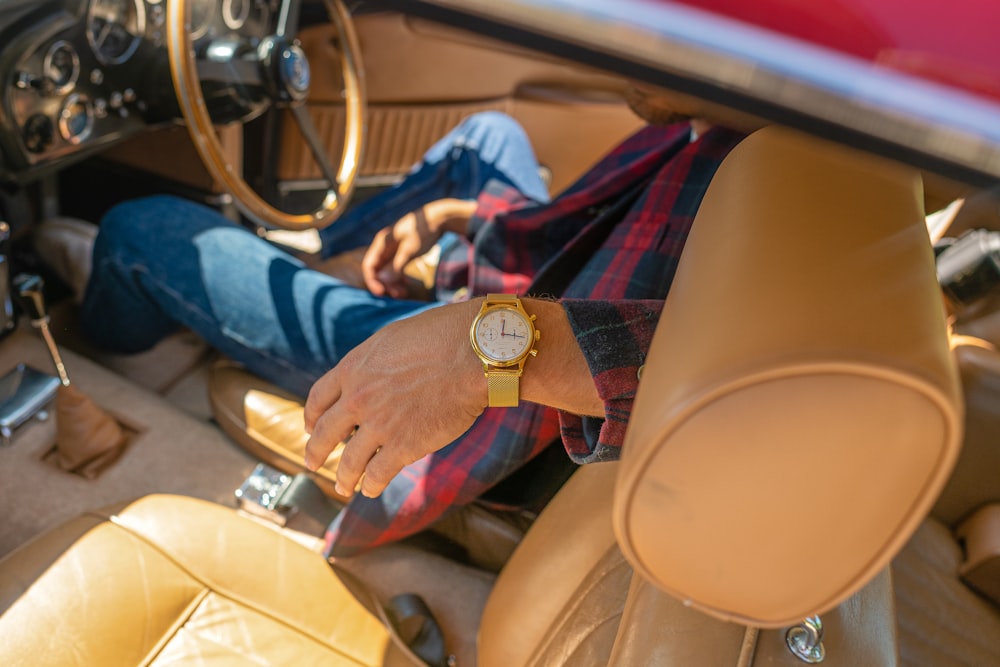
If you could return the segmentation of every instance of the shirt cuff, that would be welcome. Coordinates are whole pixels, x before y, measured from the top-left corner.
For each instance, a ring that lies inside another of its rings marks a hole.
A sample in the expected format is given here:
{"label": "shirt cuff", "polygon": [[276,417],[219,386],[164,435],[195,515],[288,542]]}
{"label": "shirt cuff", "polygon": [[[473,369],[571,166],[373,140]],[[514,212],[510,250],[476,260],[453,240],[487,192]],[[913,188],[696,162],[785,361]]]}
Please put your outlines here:
{"label": "shirt cuff", "polygon": [[639,382],[639,371],[644,363],[663,305],[663,300],[628,300],[606,301],[566,299],[561,302],[590,370],[595,386],[605,408],[605,419],[583,417],[560,411],[561,433],[568,455],[579,464],[618,459]]}

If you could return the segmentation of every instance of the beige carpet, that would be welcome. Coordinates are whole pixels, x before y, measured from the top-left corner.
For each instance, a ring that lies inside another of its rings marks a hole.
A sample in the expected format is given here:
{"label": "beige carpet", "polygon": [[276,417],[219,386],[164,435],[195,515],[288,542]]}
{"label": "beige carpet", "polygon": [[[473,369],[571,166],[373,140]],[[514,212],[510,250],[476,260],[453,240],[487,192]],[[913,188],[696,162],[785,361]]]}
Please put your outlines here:
{"label": "beige carpet", "polygon": [[[46,421],[33,420],[16,430],[11,446],[0,448],[0,467],[4,471],[0,492],[0,557],[35,535],[87,509],[106,505],[154,492],[180,493],[232,505],[234,491],[254,466],[255,461],[210,424],[178,408],[150,390],[110,372],[64,347],[61,353],[72,382],[105,409],[140,431],[118,461],[94,481],[64,472],[42,459],[54,444],[55,427],[54,416]],[[0,376],[21,362],[54,375],[51,359],[38,332],[25,325],[0,342]]]}

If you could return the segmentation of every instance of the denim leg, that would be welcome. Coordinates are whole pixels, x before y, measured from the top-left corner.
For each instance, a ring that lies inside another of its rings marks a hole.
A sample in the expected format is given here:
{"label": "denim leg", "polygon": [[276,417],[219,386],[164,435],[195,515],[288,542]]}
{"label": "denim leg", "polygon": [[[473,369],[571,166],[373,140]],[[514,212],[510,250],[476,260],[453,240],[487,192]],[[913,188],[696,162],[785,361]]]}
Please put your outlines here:
{"label": "denim leg", "polygon": [[303,397],[314,381],[348,352],[382,326],[439,304],[381,298],[315,271],[212,210],[179,198],[159,196],[119,204],[104,217],[94,250],[93,271],[82,306],[81,317],[85,333],[97,344],[124,354],[144,351],[181,326],[190,328],[218,350],[263,377]]}
{"label": "denim leg", "polygon": [[475,199],[487,182],[495,178],[513,187],[526,196],[540,202],[548,202],[548,191],[538,172],[539,166],[528,137],[516,121],[501,112],[482,112],[468,117],[429,149],[422,159],[400,183],[379,193],[349,210],[338,220],[320,232],[324,257],[368,244],[376,232],[430,201],[448,197],[467,199]]}

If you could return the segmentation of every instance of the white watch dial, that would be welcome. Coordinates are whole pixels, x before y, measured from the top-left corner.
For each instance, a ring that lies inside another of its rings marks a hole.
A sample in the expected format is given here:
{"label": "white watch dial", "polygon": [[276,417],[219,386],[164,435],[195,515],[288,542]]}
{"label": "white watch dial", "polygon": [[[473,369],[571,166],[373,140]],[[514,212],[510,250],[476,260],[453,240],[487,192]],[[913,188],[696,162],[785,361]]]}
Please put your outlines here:
{"label": "white watch dial", "polygon": [[514,361],[525,355],[532,342],[532,325],[526,317],[516,310],[505,308],[499,308],[490,311],[483,316],[476,325],[475,336],[478,347],[482,354],[498,363]]}

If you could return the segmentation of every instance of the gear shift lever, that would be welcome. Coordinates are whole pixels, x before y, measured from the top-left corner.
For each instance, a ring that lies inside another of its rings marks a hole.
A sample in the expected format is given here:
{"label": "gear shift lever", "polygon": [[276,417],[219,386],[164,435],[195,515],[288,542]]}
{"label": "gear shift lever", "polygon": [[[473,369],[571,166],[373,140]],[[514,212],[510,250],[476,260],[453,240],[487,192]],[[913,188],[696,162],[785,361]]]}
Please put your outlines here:
{"label": "gear shift lever", "polygon": [[20,303],[34,327],[39,329],[51,356],[61,382],[56,394],[56,418],[57,424],[56,443],[57,461],[63,469],[81,474],[86,477],[94,477],[117,458],[127,443],[128,437],[116,419],[108,414],[75,386],[71,384],[60,354],[49,328],[49,318],[43,294],[44,281],[39,275],[19,274],[13,282]]}
{"label": "gear shift lever", "polygon": [[47,311],[43,293],[44,282],[39,275],[20,274],[14,278],[14,285],[23,307],[31,320],[32,325],[40,330],[49,352],[52,358],[58,375],[63,386],[70,386],[70,381],[61,357],[48,325],[50,319]]}

